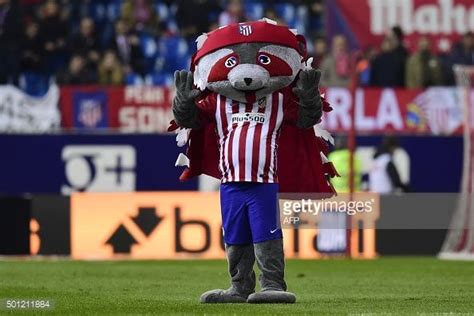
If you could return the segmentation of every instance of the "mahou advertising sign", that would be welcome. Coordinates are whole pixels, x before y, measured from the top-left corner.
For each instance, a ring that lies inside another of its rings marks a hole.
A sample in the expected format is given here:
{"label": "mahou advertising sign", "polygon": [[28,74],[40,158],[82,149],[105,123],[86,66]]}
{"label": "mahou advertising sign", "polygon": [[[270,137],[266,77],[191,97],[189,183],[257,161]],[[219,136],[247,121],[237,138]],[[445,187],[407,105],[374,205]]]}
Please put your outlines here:
{"label": "mahou advertising sign", "polygon": [[474,1],[469,0],[348,0],[328,1],[328,30],[330,34],[342,33],[348,36],[352,44],[361,47],[369,45],[378,45],[385,34],[392,26],[399,25],[406,34],[406,41],[410,48],[414,48],[419,36],[429,36],[433,41],[434,47],[440,50],[446,50],[464,34],[470,31],[474,31]]}

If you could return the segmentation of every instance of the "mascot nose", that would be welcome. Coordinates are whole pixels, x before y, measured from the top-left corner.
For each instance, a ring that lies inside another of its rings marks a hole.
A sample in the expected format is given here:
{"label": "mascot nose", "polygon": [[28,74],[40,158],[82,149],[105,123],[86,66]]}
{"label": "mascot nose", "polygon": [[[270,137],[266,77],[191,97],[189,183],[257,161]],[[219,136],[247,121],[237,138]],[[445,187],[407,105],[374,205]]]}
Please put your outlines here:
{"label": "mascot nose", "polygon": [[244,81],[248,87],[252,82],[252,78],[244,78]]}

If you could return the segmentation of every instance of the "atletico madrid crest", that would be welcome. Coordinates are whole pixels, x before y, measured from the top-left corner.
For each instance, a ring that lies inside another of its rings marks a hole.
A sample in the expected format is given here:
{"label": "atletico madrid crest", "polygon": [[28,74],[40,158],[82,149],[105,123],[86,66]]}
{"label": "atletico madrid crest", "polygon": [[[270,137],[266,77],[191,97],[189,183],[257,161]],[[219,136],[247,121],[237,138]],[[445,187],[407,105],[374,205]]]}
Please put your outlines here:
{"label": "atletico madrid crest", "polygon": [[239,27],[239,33],[245,36],[247,36],[251,35],[252,31],[251,25],[245,24],[240,24]]}

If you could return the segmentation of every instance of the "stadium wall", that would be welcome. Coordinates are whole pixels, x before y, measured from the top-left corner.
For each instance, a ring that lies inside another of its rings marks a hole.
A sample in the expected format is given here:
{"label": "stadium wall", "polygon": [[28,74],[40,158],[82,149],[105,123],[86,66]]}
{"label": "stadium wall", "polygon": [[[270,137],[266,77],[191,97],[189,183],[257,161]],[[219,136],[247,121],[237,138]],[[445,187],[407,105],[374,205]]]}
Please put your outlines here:
{"label": "stadium wall", "polygon": [[[174,135],[164,134],[171,116],[170,101],[174,92],[166,87],[54,87],[43,98],[31,98],[9,86],[0,97],[0,146],[2,150],[2,162],[0,166],[0,191],[4,197],[0,202],[3,225],[0,254],[14,254],[75,255],[78,238],[69,195],[76,192],[121,192],[125,194],[154,191],[196,191],[199,187],[197,180],[181,183],[178,179],[181,169],[173,168],[177,155],[185,150],[176,146]],[[355,108],[359,148],[376,149],[385,134],[399,134],[401,146],[409,157],[409,178],[414,192],[458,192],[462,161],[462,117],[456,88],[441,88],[422,90],[376,89],[359,89],[355,95]],[[168,247],[167,255],[148,256],[154,258],[205,257],[221,257],[220,226],[212,221],[219,217],[214,208],[209,218],[200,218],[197,211],[186,214],[179,220],[171,207],[166,216],[174,219],[167,230],[156,230]],[[109,217],[110,222],[104,231],[95,235],[105,257],[114,255],[114,247],[132,252],[148,243],[149,237],[134,224],[149,216],[150,203],[142,205],[144,217],[138,218],[140,210],[135,205],[126,215]],[[385,229],[377,231],[376,246],[378,254],[434,254],[438,251],[445,233],[443,229],[418,230]],[[345,133],[350,127],[350,109],[353,100],[349,90],[338,88],[325,89],[325,95],[334,108],[324,126],[334,133]],[[302,230],[302,235],[297,237],[290,231],[288,256],[315,258],[320,255],[315,247],[315,231]],[[150,252],[159,249],[160,242],[152,242],[147,246]],[[211,251],[201,255],[197,249],[210,247]],[[23,205],[21,216],[15,210],[15,205]],[[164,224],[163,220],[154,218],[152,222]],[[31,134],[34,130],[53,133]],[[178,230],[184,233],[182,238],[175,234]],[[183,199],[189,193],[181,192]],[[156,204],[162,199],[156,195]],[[18,200],[12,204],[11,196]],[[443,180],[433,182],[433,177]],[[118,228],[120,233],[112,238]]]}

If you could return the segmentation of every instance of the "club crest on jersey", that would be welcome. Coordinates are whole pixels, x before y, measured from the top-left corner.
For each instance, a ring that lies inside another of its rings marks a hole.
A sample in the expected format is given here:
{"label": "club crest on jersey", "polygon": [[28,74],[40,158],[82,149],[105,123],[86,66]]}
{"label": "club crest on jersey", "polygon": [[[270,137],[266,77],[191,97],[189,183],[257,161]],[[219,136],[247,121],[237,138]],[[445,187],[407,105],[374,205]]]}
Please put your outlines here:
{"label": "club crest on jersey", "polygon": [[258,100],[258,105],[260,109],[261,107],[261,109],[265,107],[266,105],[266,97],[264,97]]}
{"label": "club crest on jersey", "polygon": [[266,119],[264,113],[234,113],[236,114],[232,114],[231,120],[232,124],[237,123],[253,122],[258,123],[264,124]]}
{"label": "club crest on jersey", "polygon": [[247,36],[251,35],[252,31],[251,25],[250,25],[243,24],[239,25],[239,33],[242,35]]}

